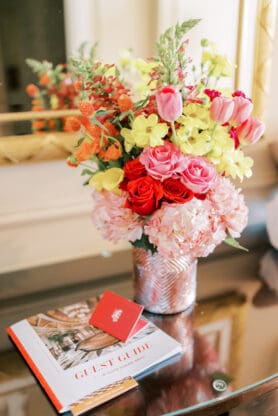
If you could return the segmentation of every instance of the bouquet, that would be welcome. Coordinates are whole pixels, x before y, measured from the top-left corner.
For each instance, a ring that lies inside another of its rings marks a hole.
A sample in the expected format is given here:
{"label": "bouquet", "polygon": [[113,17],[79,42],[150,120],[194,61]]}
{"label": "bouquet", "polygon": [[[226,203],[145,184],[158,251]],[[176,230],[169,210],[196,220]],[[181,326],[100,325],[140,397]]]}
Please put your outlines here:
{"label": "bouquet", "polygon": [[190,20],[169,28],[157,41],[155,57],[146,60],[134,59],[128,51],[123,54],[118,65],[83,59],[77,59],[72,61],[79,92],[79,108],[82,116],[69,119],[71,130],[78,132],[79,138],[75,152],[68,159],[69,166],[83,165],[82,175],[89,175],[85,183],[92,187],[93,203],[93,222],[104,238],[116,242],[121,239],[130,241],[133,246],[156,252],[168,259],[189,254],[193,258],[205,257],[223,241],[229,244],[240,247],[236,240],[247,223],[248,212],[241,190],[236,188],[231,179],[251,177],[253,160],[243,154],[244,147],[259,140],[264,131],[264,124],[251,115],[253,107],[252,100],[241,91],[228,91],[217,86],[222,77],[231,76],[233,67],[226,57],[218,54],[213,43],[202,39],[202,61],[198,69],[187,56],[186,32],[197,24],[198,20]]}

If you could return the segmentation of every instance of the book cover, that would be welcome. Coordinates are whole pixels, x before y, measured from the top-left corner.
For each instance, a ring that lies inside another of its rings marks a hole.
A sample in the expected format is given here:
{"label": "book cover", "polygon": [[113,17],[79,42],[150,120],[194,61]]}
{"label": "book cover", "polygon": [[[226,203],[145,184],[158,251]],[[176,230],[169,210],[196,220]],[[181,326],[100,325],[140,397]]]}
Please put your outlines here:
{"label": "book cover", "polygon": [[116,396],[136,385],[134,378],[147,370],[177,354],[181,351],[181,345],[150,322],[124,343],[114,337],[89,324],[90,317],[98,302],[98,298],[91,298],[86,301],[48,311],[17,322],[6,330],[46,392],[57,410],[61,413],[70,410],[76,415]]}

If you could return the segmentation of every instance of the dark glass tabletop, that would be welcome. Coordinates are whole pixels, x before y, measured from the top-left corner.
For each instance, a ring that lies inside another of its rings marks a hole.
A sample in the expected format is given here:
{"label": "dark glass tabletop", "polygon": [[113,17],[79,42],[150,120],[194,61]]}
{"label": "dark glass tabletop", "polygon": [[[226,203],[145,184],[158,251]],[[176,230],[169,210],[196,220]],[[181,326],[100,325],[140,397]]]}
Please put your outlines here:
{"label": "dark glass tabletop", "polygon": [[[244,400],[250,400],[272,390],[278,386],[278,333],[277,329],[278,307],[277,297],[256,278],[248,276],[237,278],[233,281],[222,279],[218,281],[218,276],[210,277],[210,289],[213,285],[215,290],[207,290],[207,276],[202,272],[198,282],[198,300],[193,309],[174,315],[158,315],[145,312],[147,318],[182,344],[183,350],[182,354],[146,375],[138,379],[139,387],[87,413],[90,415],[103,416],[144,416],[192,414],[193,415],[218,415],[234,407]],[[57,414],[38,385],[33,379],[16,350],[0,355],[0,416],[14,416],[12,409],[16,399],[23,410],[22,415],[30,416],[41,414],[45,416]]]}

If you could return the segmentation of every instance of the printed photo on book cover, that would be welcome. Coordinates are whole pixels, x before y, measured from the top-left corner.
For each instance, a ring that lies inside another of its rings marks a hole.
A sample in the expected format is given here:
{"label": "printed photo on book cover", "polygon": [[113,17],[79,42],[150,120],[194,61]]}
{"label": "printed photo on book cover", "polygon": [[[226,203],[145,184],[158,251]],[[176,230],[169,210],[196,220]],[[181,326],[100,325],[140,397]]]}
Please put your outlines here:
{"label": "printed photo on book cover", "polygon": [[99,299],[94,297],[86,301],[67,306],[49,311],[43,314],[41,313],[28,318],[29,323],[53,356],[64,370],[68,369],[97,357],[119,350],[132,343],[136,340],[141,339],[157,330],[155,326],[150,324],[134,335],[131,339],[124,343],[121,342],[116,338],[96,328],[88,323],[91,314]]}

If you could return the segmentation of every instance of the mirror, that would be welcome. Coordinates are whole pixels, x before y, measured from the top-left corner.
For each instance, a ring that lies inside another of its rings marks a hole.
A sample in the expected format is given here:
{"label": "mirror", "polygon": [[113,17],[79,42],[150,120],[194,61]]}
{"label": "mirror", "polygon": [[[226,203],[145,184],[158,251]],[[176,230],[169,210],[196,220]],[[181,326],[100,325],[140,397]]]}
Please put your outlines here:
{"label": "mirror", "polygon": [[[136,56],[147,57],[153,55],[153,46],[159,34],[166,28],[178,20],[203,17],[198,29],[190,33],[189,55],[196,59],[200,54],[200,38],[206,37],[216,42],[220,53],[224,53],[237,64],[233,81],[235,89],[241,88],[254,97],[259,119],[264,111],[274,34],[275,14],[275,5],[271,0],[265,9],[259,0],[255,2],[228,1],[224,9],[221,0],[213,0],[213,7],[206,5],[200,0],[192,2],[159,0],[140,0],[112,2],[108,0],[83,0],[81,6],[79,0],[26,0],[23,8],[19,0],[0,3],[0,86],[1,90],[0,112],[12,114],[11,116],[0,114],[0,136],[15,136],[32,133],[31,119],[33,115],[16,117],[20,113],[32,110],[32,101],[25,91],[27,85],[31,83],[39,84],[39,79],[26,64],[26,58],[32,58],[41,61],[46,59],[54,65],[65,64],[68,58],[76,53],[82,42],[87,41],[90,45],[98,41],[97,57],[107,62],[115,62],[121,49],[132,47]],[[28,147],[23,156],[20,152],[22,141],[12,137],[7,141],[0,140],[0,164],[26,160],[32,160],[38,146],[38,139],[26,137],[24,146]],[[58,118],[45,122],[41,119],[34,124],[44,124],[46,132],[60,131]],[[61,157],[61,151],[53,150],[45,153],[44,158]],[[213,10],[221,10],[221,20],[217,14]],[[65,136],[61,136],[61,142],[69,139]],[[69,151],[64,149],[62,155],[66,156]],[[266,27],[268,36],[263,35]],[[56,146],[51,138],[52,148]]]}
{"label": "mirror", "polygon": [[[40,61],[45,59],[56,64],[65,62],[66,58],[65,47],[64,24],[64,17],[63,0],[58,0],[54,2],[50,0],[26,0],[23,8],[20,0],[0,2],[0,59],[1,93],[0,112],[16,112],[29,111],[31,108],[31,99],[26,93],[25,89],[28,84],[38,82],[38,78],[26,64],[26,58],[34,58]],[[31,133],[31,126],[29,121],[21,121],[21,122],[5,125],[4,128],[4,134],[14,135]]]}

